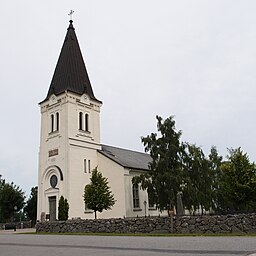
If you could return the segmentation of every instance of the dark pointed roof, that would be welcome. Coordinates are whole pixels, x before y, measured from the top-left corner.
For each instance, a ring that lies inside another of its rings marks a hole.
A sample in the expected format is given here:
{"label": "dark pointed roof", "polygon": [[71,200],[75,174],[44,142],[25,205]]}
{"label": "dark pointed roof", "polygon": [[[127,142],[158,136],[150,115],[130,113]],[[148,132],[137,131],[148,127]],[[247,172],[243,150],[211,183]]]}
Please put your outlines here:
{"label": "dark pointed roof", "polygon": [[52,94],[58,95],[66,91],[70,91],[81,95],[85,93],[92,99],[100,102],[94,95],[82,55],[77,38],[75,33],[75,29],[73,26],[73,22],[71,19],[67,32],[60,54],[54,73],[47,96],[44,101],[49,99]]}

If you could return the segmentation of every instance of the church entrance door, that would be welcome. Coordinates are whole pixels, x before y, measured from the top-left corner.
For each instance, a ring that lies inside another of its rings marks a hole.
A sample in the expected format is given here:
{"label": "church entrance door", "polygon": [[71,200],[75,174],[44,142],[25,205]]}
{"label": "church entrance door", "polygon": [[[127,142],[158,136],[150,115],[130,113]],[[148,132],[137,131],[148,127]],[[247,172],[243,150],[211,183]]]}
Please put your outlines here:
{"label": "church entrance door", "polygon": [[49,197],[49,207],[50,221],[55,221],[56,219],[56,196],[51,196],[53,197]]}

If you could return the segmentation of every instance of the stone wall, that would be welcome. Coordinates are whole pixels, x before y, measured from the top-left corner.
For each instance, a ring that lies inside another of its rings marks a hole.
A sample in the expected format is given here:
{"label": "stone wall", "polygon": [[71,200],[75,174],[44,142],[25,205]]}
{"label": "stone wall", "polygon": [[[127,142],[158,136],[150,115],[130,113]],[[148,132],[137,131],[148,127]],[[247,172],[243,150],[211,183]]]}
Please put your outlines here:
{"label": "stone wall", "polygon": [[26,221],[22,222],[14,222],[4,223],[0,223],[0,230],[3,230],[6,224],[9,225],[7,224],[15,225],[17,229],[21,229],[30,228],[32,227],[32,222],[30,221]]}
{"label": "stone wall", "polygon": [[39,232],[66,233],[64,232],[77,233],[97,233],[163,233],[190,234],[215,233],[256,233],[256,214],[240,214],[236,215],[227,215],[205,216],[192,216],[174,217],[173,221],[168,217],[157,217],[135,218],[113,219],[82,220],[54,221],[56,222],[39,222],[36,226],[36,231]]}

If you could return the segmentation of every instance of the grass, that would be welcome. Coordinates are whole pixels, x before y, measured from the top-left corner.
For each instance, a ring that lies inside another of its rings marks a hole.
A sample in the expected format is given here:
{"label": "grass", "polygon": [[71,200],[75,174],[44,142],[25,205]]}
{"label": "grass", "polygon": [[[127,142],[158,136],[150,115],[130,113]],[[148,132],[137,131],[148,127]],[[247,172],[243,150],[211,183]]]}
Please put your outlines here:
{"label": "grass", "polygon": [[241,236],[246,237],[256,237],[256,233],[219,233],[199,234],[172,234],[170,233],[166,234],[162,234],[142,233],[67,233],[52,233],[42,232],[38,233],[34,232],[29,232],[25,233],[18,233],[20,234],[49,235],[69,235],[88,236],[126,236],[145,237],[199,237],[197,236],[206,237],[220,237],[218,236],[227,237]]}

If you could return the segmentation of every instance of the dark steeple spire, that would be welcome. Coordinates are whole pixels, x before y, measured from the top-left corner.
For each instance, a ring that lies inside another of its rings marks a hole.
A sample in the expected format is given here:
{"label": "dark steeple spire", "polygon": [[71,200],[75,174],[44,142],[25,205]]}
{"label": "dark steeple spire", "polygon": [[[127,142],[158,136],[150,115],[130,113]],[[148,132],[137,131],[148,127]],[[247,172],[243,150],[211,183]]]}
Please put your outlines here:
{"label": "dark steeple spire", "polygon": [[61,51],[54,73],[47,96],[45,100],[49,99],[52,94],[58,95],[66,91],[70,91],[76,93],[80,95],[86,93],[90,98],[99,102],[94,95],[90,81],[87,72],[86,68],[79,45],[75,32],[73,25],[73,21],[71,19],[64,42]]}

